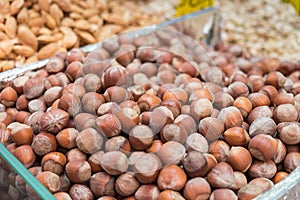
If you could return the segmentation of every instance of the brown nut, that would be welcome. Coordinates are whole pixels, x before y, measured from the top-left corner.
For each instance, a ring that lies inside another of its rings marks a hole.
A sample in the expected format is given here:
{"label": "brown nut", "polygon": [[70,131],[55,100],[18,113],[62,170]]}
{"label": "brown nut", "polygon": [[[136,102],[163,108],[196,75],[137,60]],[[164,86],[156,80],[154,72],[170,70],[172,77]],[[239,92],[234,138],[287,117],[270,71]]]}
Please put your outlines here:
{"label": "brown nut", "polygon": [[58,191],[60,187],[60,185],[59,176],[56,174],[49,171],[42,171],[44,172],[40,172],[36,177],[38,181],[39,180],[50,192],[54,193]]}
{"label": "brown nut", "polygon": [[113,114],[106,114],[101,116],[97,118],[96,119],[96,123],[97,129],[103,136],[110,137],[116,136],[120,134],[121,130],[121,123],[117,117]]}
{"label": "brown nut", "polygon": [[184,145],[185,145],[185,147],[188,152],[193,151],[198,151],[203,153],[207,153],[209,148],[208,143],[204,136],[198,133],[193,133],[188,136],[186,141]]}
{"label": "brown nut", "polygon": [[211,188],[207,180],[201,177],[198,177],[188,180],[183,190],[183,194],[184,196],[187,200],[202,199],[208,199],[211,193]]}
{"label": "brown nut", "polygon": [[295,169],[300,165],[300,153],[298,152],[290,152],[290,154],[289,152],[284,160],[284,169],[288,172],[290,173],[291,172]]}
{"label": "brown nut", "polygon": [[178,164],[182,159],[184,155],[186,150],[184,146],[181,144],[177,142],[173,141],[169,141],[169,142],[164,143],[157,153],[158,157],[161,159],[162,163],[166,165],[169,164]]}
{"label": "brown nut", "polygon": [[151,153],[147,153],[142,155],[136,160],[135,164],[134,162],[133,170],[137,179],[142,183],[153,183],[156,179],[162,166],[162,164],[160,160],[155,154]]}
{"label": "brown nut", "polygon": [[42,130],[53,133],[57,133],[67,126],[68,120],[69,122],[69,117],[68,113],[63,110],[59,109],[53,109],[55,108],[51,109],[42,115],[40,123],[41,125]]}
{"label": "brown nut", "polygon": [[87,155],[78,148],[74,148],[70,150],[66,153],[67,160],[70,162],[71,161],[75,161],[77,160],[82,161],[86,161],[87,159]]}
{"label": "brown nut", "polygon": [[45,101],[41,99],[32,99],[34,100],[30,100],[28,103],[28,109],[31,113],[39,111],[45,112],[47,107],[46,106]]}
{"label": "brown nut", "polygon": [[286,144],[290,145],[294,145],[299,144],[300,140],[300,137],[298,133],[299,133],[300,129],[300,124],[297,122],[285,122],[278,124],[277,129],[278,133],[278,137]]}
{"label": "brown nut", "polygon": [[32,143],[34,135],[33,130],[31,127],[25,124],[22,124],[18,122],[13,122],[6,127],[11,130],[11,137],[14,143],[15,143],[18,145],[22,145],[26,144],[29,145]]}
{"label": "brown nut", "polygon": [[249,128],[249,134],[252,138],[253,137],[260,134],[264,134],[272,136],[275,136],[276,131],[277,127],[275,121],[272,119],[268,117],[258,117],[260,118],[256,118],[251,124]]}
{"label": "brown nut", "polygon": [[153,141],[153,133],[151,129],[148,126],[144,125],[138,125],[136,126],[130,130],[129,137],[129,141],[132,147],[136,150],[144,150],[151,146],[151,145]]}
{"label": "brown nut", "polygon": [[112,66],[106,69],[103,75],[103,83],[105,88],[107,88],[113,86],[122,86],[127,87],[131,85],[132,85],[132,77],[130,76],[125,68],[121,66],[115,65],[116,66]]}
{"label": "brown nut", "polygon": [[208,174],[207,176],[207,180],[213,188],[214,187],[219,188],[230,187],[234,182],[234,175],[233,170],[231,166],[225,162],[219,162]]}
{"label": "brown nut", "polygon": [[248,123],[250,124],[256,119],[262,117],[267,117],[271,118],[273,117],[273,113],[270,108],[271,107],[265,106],[261,106],[254,108],[249,114],[247,120],[248,118]]}
{"label": "brown nut", "polygon": [[210,197],[209,200],[220,200],[224,198],[227,199],[237,200],[238,198],[237,196],[232,190],[228,189],[217,189],[212,192]]}
{"label": "brown nut", "polygon": [[252,138],[249,143],[248,148],[252,156],[262,161],[267,161],[273,158],[276,154],[278,146],[278,143],[276,139],[269,135],[260,134]]}
{"label": "brown nut", "polygon": [[76,147],[76,139],[79,133],[79,131],[74,128],[67,128],[62,130],[56,135],[56,139],[60,146],[64,147],[62,148],[70,149]]}
{"label": "brown nut", "polygon": [[95,129],[91,128],[87,128],[80,132],[76,138],[76,144],[79,149],[84,152],[88,154],[92,154],[100,150],[103,144],[103,138]]}
{"label": "brown nut", "polygon": [[158,197],[157,200],[184,200],[184,199],[179,192],[178,192],[171,190],[165,190],[161,192]]}
{"label": "brown nut", "polygon": [[90,179],[90,188],[96,197],[99,197],[107,195],[111,196],[115,196],[115,192],[114,187],[115,183],[115,179],[114,177],[109,175],[104,172],[100,172],[93,174]]}
{"label": "brown nut", "polygon": [[153,132],[155,134],[160,132],[164,126],[173,122],[174,118],[172,113],[167,107],[161,106],[156,108],[150,113],[149,120],[149,126]]}
{"label": "brown nut", "polygon": [[120,151],[127,156],[130,155],[131,151],[131,147],[129,142],[128,139],[123,136],[116,136],[111,138],[106,141],[105,146],[104,148],[106,152],[116,151]]}
{"label": "brown nut", "polygon": [[95,173],[103,171],[103,170],[100,164],[102,156],[104,155],[104,151],[100,151],[93,153],[88,159],[88,163],[90,164],[92,172]]}
{"label": "brown nut", "polygon": [[186,114],[181,114],[175,118],[174,123],[175,124],[179,126],[182,130],[180,130],[185,132],[188,136],[193,133],[197,132],[197,126],[195,121],[190,115]]}
{"label": "brown nut", "polygon": [[36,156],[31,146],[27,145],[23,145],[16,148],[13,153],[16,158],[27,168],[32,167],[36,160]]}
{"label": "brown nut", "polygon": [[37,155],[42,156],[50,152],[51,152],[55,151],[57,147],[57,143],[55,139],[55,136],[52,134],[44,132],[40,132],[42,133],[37,134],[34,138],[32,143],[31,146],[33,150]]}
{"label": "brown nut", "polygon": [[252,107],[255,108],[261,106],[269,106],[270,104],[270,100],[268,96],[262,93],[251,93],[248,97],[248,98],[251,102],[252,103]]}
{"label": "brown nut", "polygon": [[262,177],[270,179],[276,174],[277,169],[275,163],[271,160],[265,162],[256,160],[254,160],[248,171],[249,177],[251,178],[255,178]]}
{"label": "brown nut", "polygon": [[80,98],[73,94],[69,93],[66,93],[62,95],[58,104],[58,108],[59,108],[67,112],[70,116],[74,116],[80,112],[81,110],[81,103]]}
{"label": "brown nut", "polygon": [[110,151],[112,152],[108,152],[103,155],[100,164],[101,162],[101,166],[104,170],[104,171],[110,175],[119,175],[125,172],[128,168],[128,160],[125,154],[124,154],[120,151]]}
{"label": "brown nut", "polygon": [[87,161],[73,160],[75,161],[70,161],[66,164],[65,169],[67,175],[70,180],[74,183],[84,183],[84,182],[89,180],[91,176],[91,168],[88,162]]}
{"label": "brown nut", "polygon": [[247,97],[249,95],[249,91],[248,87],[245,83],[237,81],[232,83],[228,86],[228,93],[235,99],[242,96]]}
{"label": "brown nut", "polygon": [[58,192],[54,194],[53,194],[56,199],[59,200],[72,200],[69,194],[65,192]]}
{"label": "brown nut", "polygon": [[248,181],[246,175],[243,173],[239,171],[234,171],[234,180],[233,185],[229,188],[235,191],[239,190],[240,189],[246,185],[247,185]]}
{"label": "brown nut", "polygon": [[1,91],[0,96],[0,101],[4,106],[9,107],[10,107],[14,106],[18,98],[18,94],[17,93],[12,87],[9,86],[5,88]]}
{"label": "brown nut", "polygon": [[202,99],[200,99],[192,101],[191,104],[190,113],[193,118],[197,121],[198,121],[206,117],[209,117],[211,115],[213,108],[212,104],[208,99],[204,98]]}
{"label": "brown nut", "polygon": [[153,109],[161,104],[161,100],[160,98],[156,96],[151,94],[146,93],[142,95],[138,100],[138,104],[140,108],[140,109],[142,112],[145,111],[153,110]]}
{"label": "brown nut", "polygon": [[73,200],[93,200],[94,198],[94,196],[90,188],[85,185],[81,184],[76,184],[72,185],[69,191],[69,194],[72,199]]}
{"label": "brown nut", "polygon": [[183,158],[182,163],[187,175],[192,178],[195,177],[199,177],[204,176],[207,171],[208,164],[206,159],[202,153],[201,152],[193,151],[189,151]]}
{"label": "brown nut", "polygon": [[135,194],[135,198],[136,200],[153,199],[157,199],[160,193],[159,188],[155,185],[149,184],[145,184],[147,185],[141,185],[138,189]]}
{"label": "brown nut", "polygon": [[240,171],[244,173],[248,170],[252,162],[252,158],[250,153],[247,149],[243,147],[238,146],[236,147],[231,147],[231,148],[227,156],[227,162],[231,165],[234,170]]}
{"label": "brown nut", "polygon": [[179,126],[180,125],[174,124],[168,124],[163,127],[163,128],[160,132],[160,138],[161,138],[163,142],[171,141],[175,141],[180,143],[183,144],[186,142],[187,136],[186,132],[182,130]]}
{"label": "brown nut", "polygon": [[243,117],[239,109],[233,106],[229,106],[231,107],[224,108],[221,110],[217,118],[224,122],[225,127],[226,129],[237,126],[241,126],[243,122]]}
{"label": "brown nut", "polygon": [[74,122],[75,126],[78,131],[81,131],[85,129],[91,127],[89,128],[93,128],[95,127],[96,117],[93,115],[89,113],[79,113],[79,114],[75,116]]}
{"label": "brown nut", "polygon": [[133,173],[128,172],[119,176],[116,181],[115,186],[116,192],[122,196],[127,196],[131,195],[135,193],[139,187],[140,184],[135,177]]}
{"label": "brown nut", "polygon": [[121,124],[122,131],[126,133],[129,133],[132,128],[139,124],[140,120],[138,113],[133,109],[131,108],[122,108],[116,115],[119,120]]}
{"label": "brown nut", "polygon": [[234,146],[243,146],[248,144],[250,140],[249,134],[247,132],[244,128],[240,127],[234,127],[227,129],[223,134],[224,139],[229,145]]}
{"label": "brown nut", "polygon": [[296,109],[294,105],[290,104],[282,104],[275,107],[273,114],[274,112],[274,120],[278,123],[285,122],[289,122],[298,121],[299,117],[298,111]]}
{"label": "brown nut", "polygon": [[181,190],[184,186],[187,180],[187,177],[184,171],[179,167],[177,165],[171,164],[172,165],[167,165],[162,168],[158,176],[157,181],[158,187],[162,190],[166,190],[168,189],[177,191]]}
{"label": "brown nut", "polygon": [[226,158],[230,150],[230,146],[224,141],[220,140],[217,140],[209,145],[209,153],[213,155],[216,159],[219,162],[223,161],[224,163],[226,160]]}
{"label": "brown nut", "polygon": [[272,179],[273,183],[276,184],[282,180],[289,175],[289,173],[282,171],[280,171],[276,173]]}
{"label": "brown nut", "polygon": [[45,88],[45,82],[44,84],[45,79],[43,78],[31,78],[26,81],[24,85],[24,93],[27,99],[33,99],[39,97],[44,92]]}
{"label": "brown nut", "polygon": [[207,142],[212,142],[218,140],[221,135],[224,131],[224,123],[220,119],[211,117],[207,117],[201,120],[200,119],[199,128],[199,133],[200,133],[209,141]]}
{"label": "brown nut", "polygon": [[49,152],[51,153],[47,153],[42,159],[41,164],[43,170],[46,171],[50,171],[58,175],[60,175],[62,172],[67,162],[65,155],[59,152]]}

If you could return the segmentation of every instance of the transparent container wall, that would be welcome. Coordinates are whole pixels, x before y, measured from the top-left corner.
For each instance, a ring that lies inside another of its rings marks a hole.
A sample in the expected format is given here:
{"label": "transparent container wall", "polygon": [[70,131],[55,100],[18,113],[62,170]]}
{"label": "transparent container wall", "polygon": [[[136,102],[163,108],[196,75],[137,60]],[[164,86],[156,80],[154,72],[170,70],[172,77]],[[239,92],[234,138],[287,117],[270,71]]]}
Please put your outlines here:
{"label": "transparent container wall", "polygon": [[[6,148],[1,142],[0,144],[0,199],[3,200],[38,200],[40,199],[55,200],[54,196],[25,168]],[[37,173],[41,169],[36,168],[33,173]]]}

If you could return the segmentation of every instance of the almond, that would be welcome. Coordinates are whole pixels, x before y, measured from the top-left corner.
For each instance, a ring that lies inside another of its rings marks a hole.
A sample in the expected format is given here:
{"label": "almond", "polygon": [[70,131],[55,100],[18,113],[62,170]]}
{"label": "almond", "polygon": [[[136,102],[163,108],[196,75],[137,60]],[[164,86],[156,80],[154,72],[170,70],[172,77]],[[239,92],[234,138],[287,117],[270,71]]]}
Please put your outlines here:
{"label": "almond", "polygon": [[57,27],[56,21],[55,21],[53,17],[46,12],[42,11],[42,16],[45,20],[46,22],[46,26],[51,29],[53,29]]}
{"label": "almond", "polygon": [[77,29],[73,30],[76,32],[83,41],[84,42],[88,44],[92,44],[97,42],[95,41],[97,41],[93,35],[86,31],[82,31]]}
{"label": "almond", "polygon": [[41,10],[44,11],[48,12],[50,8],[51,0],[38,0],[38,4]]}
{"label": "almond", "polygon": [[71,1],[69,0],[53,0],[53,3],[55,3],[65,12],[70,12],[71,10]]}
{"label": "almond", "polygon": [[13,50],[15,53],[25,57],[29,57],[33,55],[35,53],[34,49],[29,46],[23,45],[15,45],[13,48]]}
{"label": "almond", "polygon": [[[4,60],[6,61],[0,61],[0,72],[12,69],[13,67],[14,69],[14,61],[10,61]],[[0,53],[1,55],[1,51]]]}
{"label": "almond", "polygon": [[17,16],[17,22],[20,24],[26,24],[28,22],[29,18],[28,11],[26,7],[23,7],[20,11]]}
{"label": "almond", "polygon": [[64,36],[62,40],[62,46],[68,49],[74,46],[78,39],[77,35],[75,33],[71,28],[67,27],[60,27],[60,31],[64,34]]}
{"label": "almond", "polygon": [[55,55],[55,54],[58,50],[61,47],[56,43],[51,43],[49,44],[48,44],[40,49],[37,55],[38,59],[40,59],[40,60],[48,58]]}
{"label": "almond", "polygon": [[1,54],[1,58],[4,58],[2,57],[4,52],[4,56],[9,55],[13,48],[13,42],[10,40],[3,40],[5,41],[1,41],[0,44],[0,48],[2,51],[2,53],[0,53]]}
{"label": "almond", "polygon": [[17,22],[15,18],[13,17],[9,17],[6,19],[5,26],[5,31],[8,37],[10,38],[14,38],[16,36],[17,28]]}
{"label": "almond", "polygon": [[41,35],[37,37],[37,41],[41,44],[48,44],[56,41],[56,38],[54,36],[50,35]]}
{"label": "almond", "polygon": [[18,33],[18,39],[21,44],[30,46],[31,47],[36,51],[38,46],[38,42],[36,37],[35,35],[28,27],[24,26],[19,26]]}
{"label": "almond", "polygon": [[13,15],[17,14],[20,10],[24,4],[24,0],[16,0],[12,2],[10,6],[10,14]]}
{"label": "almond", "polygon": [[60,25],[61,21],[61,20],[64,16],[63,12],[59,7],[57,4],[52,4],[50,7],[49,13],[55,21],[57,25]]}

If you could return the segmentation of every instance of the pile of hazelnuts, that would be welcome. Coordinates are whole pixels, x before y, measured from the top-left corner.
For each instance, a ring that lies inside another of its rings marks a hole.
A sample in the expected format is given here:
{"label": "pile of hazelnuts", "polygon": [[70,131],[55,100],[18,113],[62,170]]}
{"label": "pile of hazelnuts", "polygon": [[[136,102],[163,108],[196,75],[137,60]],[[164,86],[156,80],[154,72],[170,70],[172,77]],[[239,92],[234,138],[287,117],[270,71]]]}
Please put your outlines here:
{"label": "pile of hazelnuts", "polygon": [[[107,40],[95,50],[88,54],[79,49],[74,49],[67,53],[58,52],[42,69],[28,72],[10,82],[5,83],[0,94],[0,140],[15,157],[59,200],[113,200],[117,199],[132,200],[156,199],[160,200],[231,199],[252,199],[270,189],[300,165],[300,126],[299,122],[300,100],[300,63],[281,61],[275,58],[261,58],[252,56],[237,46],[216,45],[215,50],[209,50],[190,38],[174,31],[159,30],[135,37],[127,33]],[[15,199],[40,199],[25,181],[1,160],[1,175],[6,176],[9,195]]]}

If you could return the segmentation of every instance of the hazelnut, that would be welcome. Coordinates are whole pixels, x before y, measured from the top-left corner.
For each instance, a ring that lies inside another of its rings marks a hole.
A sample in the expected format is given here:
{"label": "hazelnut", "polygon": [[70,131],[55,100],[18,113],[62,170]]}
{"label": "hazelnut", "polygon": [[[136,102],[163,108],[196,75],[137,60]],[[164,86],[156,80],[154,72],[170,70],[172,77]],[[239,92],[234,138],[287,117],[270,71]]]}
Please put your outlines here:
{"label": "hazelnut", "polygon": [[88,74],[84,76],[82,80],[82,84],[86,92],[100,92],[101,88],[101,79],[95,74]]}
{"label": "hazelnut", "polygon": [[234,146],[243,146],[248,144],[250,140],[250,138],[247,132],[244,128],[240,127],[234,127],[227,129],[223,134],[224,139],[229,145]]}
{"label": "hazelnut", "polygon": [[214,97],[209,89],[205,88],[200,88],[196,89],[192,91],[190,91],[191,93],[188,100],[190,101],[188,102],[191,102],[195,100],[204,99],[206,99],[212,102],[213,102],[214,98]]}
{"label": "hazelnut", "polygon": [[161,106],[164,106],[171,110],[172,113],[174,118],[176,118],[180,115],[181,111],[181,102],[180,104],[179,100],[172,98],[173,99],[168,99],[163,101],[161,104]]}
{"label": "hazelnut", "polygon": [[57,133],[67,126],[68,120],[69,122],[69,117],[68,113],[63,110],[59,109],[50,109],[50,110],[43,114],[40,122],[42,130],[47,131],[53,133]]}
{"label": "hazelnut", "polygon": [[29,117],[31,114],[30,112],[24,111],[20,111],[16,113],[15,117],[15,121],[20,123],[24,123],[25,119]]}
{"label": "hazelnut", "polygon": [[59,176],[56,174],[52,172],[48,171],[42,171],[44,172],[40,172],[36,177],[36,179],[42,183],[50,192],[54,193],[58,191],[60,187],[60,185]]}
{"label": "hazelnut", "polygon": [[92,172],[95,173],[102,171],[103,171],[103,170],[100,164],[103,154],[104,156],[104,151],[100,151],[93,153],[88,159],[88,163],[90,164]]}
{"label": "hazelnut", "polygon": [[95,129],[91,128],[87,128],[80,132],[76,138],[76,144],[79,149],[84,152],[88,154],[92,154],[100,150],[103,144],[103,139],[102,137]]}
{"label": "hazelnut", "polygon": [[107,140],[105,144],[105,151],[107,152],[116,151],[120,151],[126,155],[128,156],[129,155],[131,151],[131,147],[129,142],[128,139],[122,136],[116,136]]}
{"label": "hazelnut", "polygon": [[0,143],[4,144],[6,146],[11,142],[9,141],[11,137],[11,129],[10,129],[3,127],[1,128],[0,129]]}
{"label": "hazelnut", "polygon": [[204,99],[200,99],[192,101],[191,104],[190,113],[193,118],[197,121],[198,121],[206,117],[208,117],[210,116],[213,109],[212,103],[207,99],[203,98]]}
{"label": "hazelnut", "polygon": [[268,96],[262,93],[251,93],[248,97],[249,100],[251,101],[252,105],[253,108],[261,106],[266,106],[270,105],[270,100]]}
{"label": "hazelnut", "polygon": [[83,96],[86,92],[84,87],[80,84],[75,82],[76,83],[71,83],[66,85],[63,89],[62,95],[69,93],[74,95],[80,98],[84,97]]}
{"label": "hazelnut", "polygon": [[276,139],[278,143],[278,146],[277,151],[275,155],[272,159],[276,164],[281,163],[284,159],[286,157],[287,151],[286,147],[282,141],[280,139]]}
{"label": "hazelnut", "polygon": [[269,98],[271,101],[272,103],[273,101],[278,94],[278,92],[276,88],[274,86],[270,85],[265,85],[265,86],[261,88],[259,92],[262,93],[266,94]]}
{"label": "hazelnut", "polygon": [[231,166],[225,162],[218,162],[220,163],[216,164],[214,168],[209,172],[207,176],[207,180],[210,184],[212,187],[219,188],[229,188],[234,182],[234,175],[233,170]]}
{"label": "hazelnut", "polygon": [[80,77],[81,77],[83,72],[82,73],[83,64],[81,62],[77,61],[72,61],[74,62],[69,63],[66,68],[65,72],[67,76],[72,82],[76,79]]}
{"label": "hazelnut", "polygon": [[220,119],[211,117],[207,117],[201,120],[200,119],[199,128],[199,132],[209,141],[207,142],[212,142],[218,139],[224,131],[224,123]]}
{"label": "hazelnut", "polygon": [[201,177],[198,177],[188,180],[183,190],[183,194],[184,196],[187,200],[202,199],[208,199],[211,193],[211,188],[207,180]]}
{"label": "hazelnut", "polygon": [[135,194],[135,198],[136,200],[153,199],[157,199],[160,193],[160,192],[157,186],[155,185],[149,184],[145,184],[147,185],[141,185],[138,189]]}
{"label": "hazelnut", "polygon": [[107,114],[115,114],[119,113],[121,109],[119,105],[117,103],[113,102],[106,102],[108,103],[101,104],[98,109],[97,111],[97,115],[100,116]]}
{"label": "hazelnut", "polygon": [[234,180],[233,185],[229,188],[231,189],[235,191],[236,191],[245,186],[245,184],[246,186],[248,182],[247,178],[244,173],[243,173],[239,171],[234,171]]}
{"label": "hazelnut", "polygon": [[18,76],[20,77],[16,77],[13,81],[12,79],[12,89],[13,87],[15,91],[19,94],[23,94],[23,88],[25,83],[29,78],[29,76]]}
{"label": "hazelnut", "polygon": [[149,120],[149,126],[152,130],[154,134],[159,133],[166,124],[169,124],[173,122],[174,118],[172,113],[167,107],[161,106],[156,108],[150,113]]}
{"label": "hazelnut", "polygon": [[300,165],[300,153],[298,152],[291,152],[287,154],[284,160],[284,168],[286,171],[290,173],[291,172],[295,169]]}
{"label": "hazelnut", "polygon": [[183,130],[178,126],[180,125],[174,124],[168,124],[163,127],[163,128],[160,132],[160,138],[161,138],[163,142],[171,141],[175,141],[180,143],[183,144],[184,144],[187,138],[187,135],[185,131],[181,131]]}
{"label": "hazelnut", "polygon": [[26,98],[24,94],[23,94],[19,96],[17,100],[15,105],[17,109],[21,111],[21,110],[26,111],[28,111],[28,104],[29,100]]}
{"label": "hazelnut", "polygon": [[104,172],[99,172],[92,175],[89,181],[90,183],[90,188],[96,197],[99,197],[107,195],[114,196],[115,194],[114,186],[115,184],[115,179],[114,177],[109,175]]}
{"label": "hazelnut", "polygon": [[233,106],[237,107],[240,111],[243,117],[246,118],[251,111],[252,109],[252,104],[250,100],[248,98],[244,97],[238,97],[238,99],[237,97],[233,103]]}
{"label": "hazelnut", "polygon": [[183,158],[182,163],[185,170],[188,176],[192,178],[195,177],[199,177],[205,175],[205,174],[207,171],[207,165],[208,167],[207,161],[203,154],[201,152],[193,151],[189,151]]}
{"label": "hazelnut", "polygon": [[150,153],[154,153],[158,152],[161,147],[162,147],[163,143],[161,140],[154,140],[149,148],[146,149],[146,152]]}
{"label": "hazelnut", "polygon": [[217,161],[221,162],[221,161],[225,162],[226,160],[226,158],[230,150],[230,146],[224,141],[220,140],[217,140],[209,145],[209,153],[213,155],[216,159]]}
{"label": "hazelnut", "polygon": [[86,161],[87,159],[87,155],[78,148],[74,148],[70,150],[66,153],[67,160],[70,161],[68,162],[77,160],[82,161]]}
{"label": "hazelnut", "polygon": [[165,190],[161,192],[158,197],[157,200],[184,200],[184,199],[180,193],[172,190]]}
{"label": "hazelnut", "polygon": [[80,114],[76,115],[74,120],[75,126],[78,131],[81,131],[85,129],[91,127],[89,128],[93,128],[95,127],[96,117],[93,115],[89,113],[78,113]]}
{"label": "hazelnut", "polygon": [[113,114],[106,114],[101,116],[97,118],[96,119],[96,123],[97,129],[103,136],[110,137],[116,136],[120,134],[121,130],[121,123],[117,117]]}
{"label": "hazelnut", "polygon": [[234,101],[233,97],[229,94],[225,92],[221,91],[222,92],[218,92],[214,94],[214,96],[213,107],[219,110],[220,110],[227,107],[232,106]]}
{"label": "hazelnut", "polygon": [[93,92],[89,92],[85,94],[84,94],[81,100],[82,108],[84,111],[92,114],[96,114],[99,107],[99,106],[105,102],[103,95]]}
{"label": "hazelnut", "polygon": [[12,115],[6,112],[0,112],[0,123],[2,123],[6,126],[13,122],[14,120]]}
{"label": "hazelnut", "polygon": [[138,113],[133,109],[131,108],[122,108],[116,115],[119,120],[121,123],[121,127],[123,132],[128,133],[129,133],[131,129],[137,125],[139,125],[138,124],[140,120]]}
{"label": "hazelnut", "polygon": [[42,133],[37,134],[34,138],[32,143],[31,146],[33,150],[37,155],[42,156],[50,152],[55,151],[57,147],[57,143],[55,139],[55,136],[52,134],[44,132],[40,132]]}
{"label": "hazelnut", "polygon": [[269,135],[259,134],[261,135],[257,135],[251,139],[249,143],[248,148],[252,156],[262,161],[267,161],[273,158],[276,154],[278,146],[278,143],[276,139]]}
{"label": "hazelnut", "polygon": [[80,98],[73,94],[69,93],[66,93],[62,95],[58,104],[58,108],[59,108],[67,112],[70,116],[74,116],[80,112],[81,108],[81,103]]}
{"label": "hazelnut", "polygon": [[138,100],[139,101],[137,101],[141,111],[146,111],[153,110],[153,109],[161,104],[161,99],[158,97],[154,95],[145,93],[145,94],[142,95]]}
{"label": "hazelnut", "polygon": [[227,156],[227,162],[231,165],[234,170],[240,171],[245,173],[249,168],[252,162],[252,158],[250,153],[247,149],[243,147],[238,146],[236,147],[231,147],[231,148]]}
{"label": "hazelnut", "polygon": [[103,75],[103,83],[106,88],[113,86],[122,86],[127,87],[131,85],[132,85],[132,77],[130,76],[125,68],[121,66],[115,65],[116,66],[111,66],[105,70],[105,71]]}
{"label": "hazelnut", "polygon": [[34,135],[33,130],[31,127],[25,124],[22,124],[18,122],[13,122],[6,127],[11,130],[11,137],[14,143],[15,143],[18,145],[22,145],[26,144],[29,145],[32,143]]}
{"label": "hazelnut", "polygon": [[177,99],[181,104],[182,105],[187,104],[189,99],[187,98],[189,98],[187,93],[184,89],[180,88],[173,88],[166,90],[163,95],[162,99],[164,100],[162,101],[165,101],[169,99]]}
{"label": "hazelnut", "polygon": [[171,164],[172,165],[167,165],[162,168],[158,176],[157,181],[158,187],[162,190],[166,190],[168,189],[177,191],[181,190],[184,186],[187,180],[187,177],[184,171],[179,167],[177,165]]}
{"label": "hazelnut", "polygon": [[273,114],[274,112],[274,119],[277,123],[284,122],[289,122],[298,121],[299,117],[298,111],[296,109],[294,105],[290,104],[282,104],[275,107]]}
{"label": "hazelnut", "polygon": [[70,161],[66,164],[65,169],[67,175],[70,180],[75,183],[84,183],[84,182],[89,180],[91,176],[91,168],[88,162],[87,161],[73,160],[75,161]]}
{"label": "hazelnut", "polygon": [[281,72],[277,71],[273,71],[273,72],[268,73],[265,78],[265,84],[267,85],[271,85],[277,88],[278,89],[283,87],[285,82],[286,82],[286,78],[285,77]]}
{"label": "hazelnut", "polygon": [[12,87],[9,86],[5,88],[1,91],[0,96],[0,101],[4,106],[9,107],[10,107],[14,106],[18,98],[18,94],[17,93]]}
{"label": "hazelnut", "polygon": [[94,198],[94,196],[91,190],[86,185],[80,184],[76,184],[72,185],[69,191],[69,194],[72,199],[73,200],[93,200]]}
{"label": "hazelnut", "polygon": [[31,146],[27,145],[23,145],[16,148],[13,153],[16,158],[27,168],[31,167],[35,162],[36,160],[36,156]]}
{"label": "hazelnut", "polygon": [[128,172],[123,174],[118,177],[115,184],[115,188],[117,193],[123,196],[128,196],[134,194],[139,187],[139,183],[134,176],[134,174],[132,173],[128,173]]}
{"label": "hazelnut", "polygon": [[272,181],[268,179],[263,177],[258,177],[260,178],[256,178],[250,181],[249,184],[254,184],[260,186],[262,188],[263,192],[265,192],[271,189],[274,185]]}
{"label": "hazelnut", "polygon": [[135,110],[137,114],[140,114],[141,112],[139,107],[136,101],[131,100],[128,100],[124,101],[121,103],[119,105],[121,109],[126,108],[130,108],[134,110],[134,112]]}
{"label": "hazelnut", "polygon": [[216,200],[227,199],[238,200],[238,197],[237,196],[232,190],[228,189],[217,189],[212,192],[210,197],[209,200]]}
{"label": "hazelnut", "polygon": [[62,173],[63,169],[67,162],[65,155],[59,152],[49,152],[51,153],[47,153],[42,159],[41,164],[44,171],[50,171],[58,175],[59,175]]}
{"label": "hazelnut", "polygon": [[158,156],[161,160],[163,164],[178,164],[182,159],[184,155],[186,150],[184,146],[181,144],[177,142],[173,141],[169,141],[165,143],[164,143],[157,153]]}
{"label": "hazelnut", "polygon": [[185,145],[185,147],[188,152],[193,151],[198,151],[204,153],[208,152],[208,143],[204,136],[198,133],[193,133],[188,136],[184,145]]}
{"label": "hazelnut", "polygon": [[101,166],[104,170],[104,171],[110,175],[119,175],[125,172],[127,172],[126,171],[128,167],[128,160],[125,154],[124,154],[120,151],[112,151],[106,153],[102,156],[100,164],[101,164]]}
{"label": "hazelnut", "polygon": [[278,105],[276,106],[283,104],[294,104],[294,95],[292,93],[288,93],[284,90],[280,90],[277,96],[275,96],[273,100],[273,104]]}
{"label": "hazelnut", "polygon": [[56,139],[60,146],[64,147],[62,148],[70,149],[76,147],[76,139],[79,133],[79,131],[74,128],[67,128],[62,130],[56,135]]}
{"label": "hazelnut", "polygon": [[224,108],[221,110],[217,118],[221,120],[224,124],[226,129],[237,126],[241,126],[243,122],[243,117],[239,109],[233,106],[229,106],[231,107]]}
{"label": "hazelnut", "polygon": [[277,127],[275,121],[272,119],[268,117],[258,117],[260,118],[256,118],[251,124],[249,128],[249,134],[252,138],[253,137],[260,134],[264,134],[272,136],[275,136],[276,131]]}
{"label": "hazelnut", "polygon": [[247,97],[249,95],[249,91],[248,87],[245,83],[237,81],[238,82],[235,82],[231,83],[228,87],[228,92],[235,100],[238,97],[242,96]]}
{"label": "hazelnut", "polygon": [[148,126],[144,125],[138,125],[136,126],[130,130],[129,137],[129,141],[132,147],[136,150],[144,150],[151,146],[151,145],[153,141],[153,133],[151,129]]}
{"label": "hazelnut", "polygon": [[248,184],[246,185],[239,190],[238,191],[237,193],[238,199],[253,199],[259,195],[263,193],[263,191],[261,187],[255,184]]}
{"label": "hazelnut", "polygon": [[69,194],[65,192],[58,192],[54,194],[54,197],[58,200],[72,200]]}
{"label": "hazelnut", "polygon": [[160,160],[155,154],[151,153],[147,153],[142,155],[135,161],[133,168],[133,170],[137,179],[139,182],[144,183],[152,183],[155,181],[162,166],[162,164]]}
{"label": "hazelnut", "polygon": [[62,192],[66,192],[69,191],[70,185],[71,187],[71,182],[69,178],[67,177],[66,173],[64,173],[59,176],[60,180],[60,190],[58,191]]}
{"label": "hazelnut", "polygon": [[31,78],[26,81],[24,85],[24,93],[26,98],[29,99],[33,99],[38,97],[42,95],[45,89],[45,82],[44,84],[45,79],[43,78]]}
{"label": "hazelnut", "polygon": [[249,177],[251,178],[255,178],[262,177],[270,179],[276,174],[277,170],[275,163],[271,160],[266,161],[266,162],[255,160],[254,160],[251,165],[248,171]]}
{"label": "hazelnut", "polygon": [[30,100],[28,103],[28,110],[32,113],[37,111],[41,111],[45,112],[46,110],[46,105],[44,100],[40,99],[32,99],[34,100]]}
{"label": "hazelnut", "polygon": [[117,102],[115,103],[119,104],[124,101],[132,99],[131,98],[131,96],[129,92],[125,89],[119,86],[112,86],[108,88],[107,88],[104,93],[104,97],[107,103],[108,102]]}
{"label": "hazelnut", "polygon": [[181,129],[182,132],[187,132],[185,133],[189,136],[191,134],[196,132],[197,130],[197,126],[194,119],[189,115],[187,114],[181,114],[175,118],[174,123],[174,124],[178,125]]}
{"label": "hazelnut", "polygon": [[299,133],[300,129],[300,124],[297,122],[284,122],[279,124],[278,124],[277,128],[278,134],[278,138],[279,136],[280,140],[286,144],[291,145],[295,145],[300,143],[300,137],[298,133]]}
{"label": "hazelnut", "polygon": [[255,119],[262,117],[267,117],[271,118],[273,117],[273,113],[269,107],[267,106],[261,106],[254,108],[249,114],[247,120],[250,125]]}
{"label": "hazelnut", "polygon": [[282,180],[289,175],[289,173],[282,171],[280,171],[276,173],[272,179],[273,183],[276,184]]}

